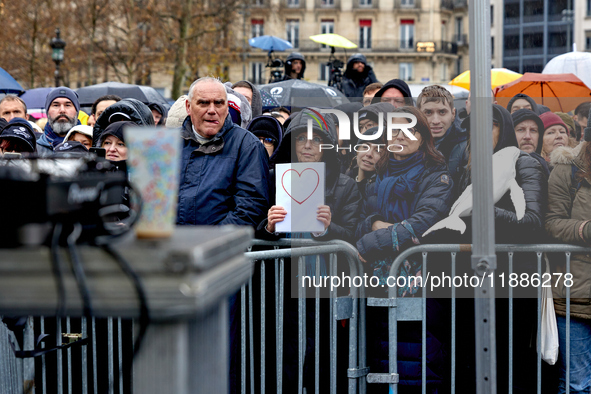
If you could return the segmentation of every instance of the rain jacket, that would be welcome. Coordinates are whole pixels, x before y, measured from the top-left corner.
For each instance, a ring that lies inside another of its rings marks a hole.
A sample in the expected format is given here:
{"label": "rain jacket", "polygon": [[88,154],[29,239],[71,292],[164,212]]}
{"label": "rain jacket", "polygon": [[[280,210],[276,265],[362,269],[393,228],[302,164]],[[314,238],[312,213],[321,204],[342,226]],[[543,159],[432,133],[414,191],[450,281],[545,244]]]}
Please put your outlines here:
{"label": "rain jacket", "polygon": [[154,126],[154,121],[152,113],[148,106],[138,100],[131,98],[126,98],[115,103],[110,106],[100,115],[95,124],[93,130],[93,147],[99,147],[102,132],[111,124],[109,117],[116,113],[121,113],[127,115],[130,119],[128,120],[140,126]]}
{"label": "rain jacket", "polygon": [[[371,66],[368,65],[366,58],[363,54],[358,53],[351,56],[348,61],[345,72],[342,78],[342,91],[346,97],[362,99],[365,87],[372,83],[378,82],[378,81]],[[366,66],[361,74],[353,69],[353,62],[361,62]]]}
{"label": "rain jacket", "polygon": [[[36,151],[39,157],[43,157],[50,156],[54,153],[54,148],[65,140],[65,137],[60,137],[55,134],[49,122],[47,122],[44,129],[44,133],[37,139],[36,144]],[[80,125],[81,123],[79,119],[76,120],[76,125]]]}
{"label": "rain jacket", "polygon": [[251,133],[234,124],[228,114],[222,128],[211,141],[203,145],[198,142],[193,131],[191,118],[187,116],[180,131],[183,141],[180,175],[177,222],[180,225],[219,225],[230,224],[256,226],[264,217],[269,206],[268,189],[268,155],[260,141]]}
{"label": "rain jacket", "polygon": [[262,106],[263,108],[262,98],[260,93],[257,87],[249,81],[244,80],[238,82],[243,82],[248,84],[253,92],[252,97],[251,109],[252,115],[251,113],[252,119],[253,119],[261,115],[262,115]]}
{"label": "rain jacket", "polygon": [[[591,180],[588,174],[581,183],[575,177],[573,185],[573,168],[575,172],[583,169],[584,143],[573,149],[566,147],[556,149],[551,155],[551,162],[555,166],[550,175],[548,187],[548,210],[545,222],[546,231],[557,242],[584,246],[588,247],[591,240],[588,236],[589,232],[587,228],[589,224],[584,225],[583,237],[587,237],[582,239],[579,230],[582,224],[591,218]],[[591,319],[591,272],[590,268],[591,259],[590,255],[585,253],[573,253],[571,257],[570,271],[573,275],[573,284],[570,290],[571,297],[570,304],[571,316],[586,319]],[[566,316],[566,289],[564,280],[558,280],[552,287],[555,311],[558,315]],[[566,270],[564,254],[549,255],[552,266],[552,273],[559,273],[566,274]]]}
{"label": "rain jacket", "polygon": [[468,162],[467,153],[468,133],[459,126],[459,122],[454,121],[444,136],[435,140],[435,147],[442,153],[446,160],[450,174],[455,185],[457,185],[462,172],[462,168]]}
{"label": "rain jacket", "polygon": [[[324,150],[322,160],[326,164],[325,181],[325,204],[331,208],[331,223],[328,228],[326,234],[315,239],[321,240],[340,239],[351,243],[357,222],[358,209],[361,197],[354,180],[340,172],[340,164],[336,150]],[[307,130],[307,120],[311,118],[308,110],[303,110],[292,117],[283,139],[274,157],[273,164],[297,162],[297,157],[295,153],[295,145],[292,141],[298,132]],[[333,118],[328,115],[325,119],[328,126],[328,132],[313,121],[313,131],[321,135],[326,142],[336,146],[337,138]],[[257,229],[257,237],[271,239],[279,237],[268,233],[265,229],[267,222],[266,217]],[[272,199],[275,200],[275,190],[272,190]]]}
{"label": "rain jacket", "polygon": [[292,70],[292,60],[301,60],[303,64],[302,65],[302,69],[296,79],[304,79],[304,75],[306,67],[306,62],[304,57],[301,53],[297,52],[293,52],[288,55],[284,64],[284,75],[282,80],[287,80],[294,79],[290,77]]}

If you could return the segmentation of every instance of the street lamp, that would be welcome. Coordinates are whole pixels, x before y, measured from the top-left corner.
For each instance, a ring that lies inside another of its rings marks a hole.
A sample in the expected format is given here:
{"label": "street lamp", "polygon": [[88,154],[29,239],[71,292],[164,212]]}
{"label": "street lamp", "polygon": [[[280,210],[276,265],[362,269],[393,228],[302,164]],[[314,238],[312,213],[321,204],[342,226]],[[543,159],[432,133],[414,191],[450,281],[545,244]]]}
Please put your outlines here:
{"label": "street lamp", "polygon": [[55,76],[55,85],[56,87],[60,86],[59,79],[60,81],[59,68],[60,64],[64,58],[64,49],[66,45],[66,42],[60,38],[60,30],[58,27],[56,30],[56,37],[52,38],[50,42],[50,46],[52,49],[52,60],[56,63]]}

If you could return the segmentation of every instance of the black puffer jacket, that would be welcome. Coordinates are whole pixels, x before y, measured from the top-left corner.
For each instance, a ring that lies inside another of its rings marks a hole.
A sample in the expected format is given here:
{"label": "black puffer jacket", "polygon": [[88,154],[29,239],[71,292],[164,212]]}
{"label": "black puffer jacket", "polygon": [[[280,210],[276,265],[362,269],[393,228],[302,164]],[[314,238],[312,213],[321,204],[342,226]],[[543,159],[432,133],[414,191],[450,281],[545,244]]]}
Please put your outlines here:
{"label": "black puffer jacket", "polygon": [[460,123],[454,120],[446,134],[435,141],[435,147],[442,153],[446,160],[452,179],[456,185],[459,181],[462,171],[463,166],[467,163],[468,157],[467,151],[468,133],[460,127]]}
{"label": "black puffer jacket", "polygon": [[[543,230],[545,206],[546,208],[548,182],[544,171],[539,161],[522,151],[516,163],[516,181],[523,190],[526,202],[525,216],[518,221],[515,210],[508,191],[494,206],[496,243],[538,243],[546,238]],[[495,153],[508,146],[518,146],[510,116],[507,110],[498,105],[493,105],[493,117],[499,125],[500,131],[499,141],[494,149]],[[471,218],[462,218],[468,227],[463,236],[462,242],[470,243],[471,235]],[[470,171],[465,171],[460,182],[461,193],[471,182]]]}
{"label": "black puffer jacket", "polygon": [[[411,216],[405,219],[412,227],[420,243],[423,243],[422,234],[433,225],[448,215],[452,201],[452,183],[445,165],[427,167],[420,178],[414,199],[410,205]],[[356,231],[357,247],[361,256],[367,259],[375,260],[393,255],[392,226],[386,229],[372,231],[372,226],[375,221],[380,220],[385,221],[384,217],[379,210],[377,182],[367,183],[366,198],[363,202],[358,226]],[[404,226],[398,225],[395,229],[401,251],[413,245],[412,235]],[[368,234],[372,235],[368,237],[363,237]]]}
{"label": "black puffer jacket", "polygon": [[[93,146],[98,148],[101,135],[108,125],[116,121],[128,120],[140,126],[154,126],[154,121],[152,113],[148,106],[138,100],[131,98],[126,98],[109,106],[100,116],[95,123],[93,130]],[[112,122],[108,119],[115,113],[123,114],[130,119],[126,119],[123,115],[119,115]]]}
{"label": "black puffer jacket", "polygon": [[[363,54],[358,53],[351,56],[348,61],[345,72],[342,78],[342,91],[345,97],[362,99],[365,87],[372,83],[378,82],[371,66],[368,65],[366,58]],[[366,66],[361,74],[353,69],[353,62],[361,62]]]}
{"label": "black puffer jacket", "polygon": [[[349,177],[340,173],[340,164],[336,150],[324,150],[322,160],[326,165],[325,202],[331,209],[331,223],[326,234],[315,239],[322,240],[340,239],[349,242],[353,242],[353,237],[358,220],[358,212],[361,198],[355,181]],[[279,148],[275,153],[273,164],[297,162],[297,157],[295,153],[295,138],[299,133],[307,130],[307,120],[311,119],[309,110],[303,110],[292,117]],[[328,132],[320,128],[317,123],[313,122],[313,130],[324,138],[327,143],[337,146],[337,138],[334,121],[331,116],[326,116],[325,120],[328,127]],[[268,233],[265,228],[267,224],[267,218],[259,224],[256,234],[257,238],[278,239],[277,235]],[[275,200],[275,190],[271,190],[271,200]]]}

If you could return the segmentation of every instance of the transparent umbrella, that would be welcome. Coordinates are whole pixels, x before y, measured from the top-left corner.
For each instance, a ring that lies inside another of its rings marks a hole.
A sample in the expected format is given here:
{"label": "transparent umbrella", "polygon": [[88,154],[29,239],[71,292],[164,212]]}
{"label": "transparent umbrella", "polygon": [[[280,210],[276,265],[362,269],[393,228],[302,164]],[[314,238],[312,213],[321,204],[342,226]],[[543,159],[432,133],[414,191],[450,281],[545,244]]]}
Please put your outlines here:
{"label": "transparent umbrella", "polygon": [[575,51],[556,56],[547,63],[542,72],[544,74],[555,74],[572,73],[582,80],[587,86],[591,88],[591,53],[583,52],[577,52]]}

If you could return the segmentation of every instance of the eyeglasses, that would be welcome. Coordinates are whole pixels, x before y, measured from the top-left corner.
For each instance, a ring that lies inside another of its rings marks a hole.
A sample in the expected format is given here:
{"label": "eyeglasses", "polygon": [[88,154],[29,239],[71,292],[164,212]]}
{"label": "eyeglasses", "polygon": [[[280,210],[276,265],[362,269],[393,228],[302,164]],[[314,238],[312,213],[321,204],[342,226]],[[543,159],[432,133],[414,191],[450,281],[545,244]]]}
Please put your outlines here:
{"label": "eyeglasses", "polygon": [[[402,129],[395,129],[397,130],[392,130],[392,137],[395,138],[400,134],[401,130]],[[414,128],[407,128],[406,130],[410,131],[415,137],[418,132],[418,130]],[[405,136],[407,136],[407,134],[402,134]]]}
{"label": "eyeglasses", "polygon": [[272,138],[268,137],[259,137],[260,142],[264,144],[264,146],[268,147],[272,147],[276,144],[276,140]]}
{"label": "eyeglasses", "polygon": [[296,143],[299,145],[303,145],[308,141],[312,142],[310,143],[315,146],[319,146],[322,142],[321,138],[317,137],[313,137],[310,141],[305,135],[301,135],[296,138]]}

